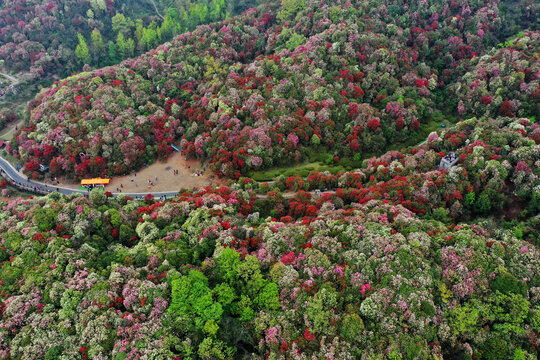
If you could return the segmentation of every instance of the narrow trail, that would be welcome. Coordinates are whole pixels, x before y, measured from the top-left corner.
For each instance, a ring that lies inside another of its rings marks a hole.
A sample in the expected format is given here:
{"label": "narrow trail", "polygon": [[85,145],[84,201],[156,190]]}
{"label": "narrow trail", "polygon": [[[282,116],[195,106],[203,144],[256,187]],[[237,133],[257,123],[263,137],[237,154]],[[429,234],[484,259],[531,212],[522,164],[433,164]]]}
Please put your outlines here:
{"label": "narrow trail", "polygon": [[12,76],[6,73],[0,71],[0,75],[1,75],[7,78],[11,81],[13,85],[15,85],[19,84],[20,80],[15,77]]}
{"label": "narrow trail", "polygon": [[23,122],[22,118],[21,120],[14,122],[13,122],[8,125],[1,131],[0,132],[0,138],[4,138],[4,140],[11,140],[10,137],[23,123]]}
{"label": "narrow trail", "polygon": [[164,20],[164,18],[160,13],[154,0],[150,0],[150,1],[153,5],[157,15],[163,20]]}
{"label": "narrow trail", "polygon": [[[9,137],[16,130],[14,129],[18,127],[22,124],[23,120],[22,119],[18,121],[10,124],[0,131],[0,137],[5,139],[6,140],[10,140]],[[3,76],[11,81],[13,85],[17,85],[21,82],[18,78],[8,74],[2,71],[0,71],[0,75]]]}

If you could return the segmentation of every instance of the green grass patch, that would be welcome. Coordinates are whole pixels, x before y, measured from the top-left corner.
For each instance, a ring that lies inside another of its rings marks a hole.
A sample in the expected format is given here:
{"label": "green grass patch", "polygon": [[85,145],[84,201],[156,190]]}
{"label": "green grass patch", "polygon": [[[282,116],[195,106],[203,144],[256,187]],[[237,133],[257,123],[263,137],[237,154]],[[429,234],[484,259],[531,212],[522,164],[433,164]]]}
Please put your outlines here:
{"label": "green grass patch", "polygon": [[263,170],[247,172],[247,176],[258,182],[270,181],[274,180],[280,176],[289,177],[298,175],[304,178],[308,176],[311,172],[323,172],[327,171],[334,174],[350,171],[362,167],[363,160],[375,156],[379,156],[388,151],[400,150],[415,146],[425,141],[430,133],[442,129],[441,124],[445,124],[448,127],[457,122],[457,118],[448,117],[441,114],[436,114],[431,121],[421,126],[421,130],[416,135],[409,138],[404,142],[388,146],[381,154],[372,153],[356,154],[355,158],[341,158],[338,163],[334,163],[334,154],[329,153],[326,149],[319,147],[306,149],[306,156],[307,160],[305,163],[286,166],[278,166]]}
{"label": "green grass patch", "polygon": [[282,175],[287,178],[293,176],[298,175],[302,177],[307,177],[312,172],[321,172],[328,171],[334,174],[347,170],[343,166],[337,165],[326,165],[319,162],[309,163],[295,165],[284,167],[278,167],[257,171],[251,171],[246,175],[256,181],[271,181]]}

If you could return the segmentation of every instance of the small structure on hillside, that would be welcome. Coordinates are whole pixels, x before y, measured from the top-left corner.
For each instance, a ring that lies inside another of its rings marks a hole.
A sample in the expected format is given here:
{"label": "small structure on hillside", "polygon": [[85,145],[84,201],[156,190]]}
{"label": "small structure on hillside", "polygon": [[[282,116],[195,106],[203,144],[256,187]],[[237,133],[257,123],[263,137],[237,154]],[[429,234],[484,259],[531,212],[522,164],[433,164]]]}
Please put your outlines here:
{"label": "small structure on hillside", "polygon": [[457,163],[459,159],[455,153],[452,152],[447,154],[442,158],[440,162],[439,169],[444,168],[442,169],[448,170]]}
{"label": "small structure on hillside", "polygon": [[99,187],[104,188],[104,186],[109,184],[110,180],[111,179],[97,178],[94,178],[90,179],[82,179],[81,181],[81,185],[89,190],[93,189],[95,187]]}

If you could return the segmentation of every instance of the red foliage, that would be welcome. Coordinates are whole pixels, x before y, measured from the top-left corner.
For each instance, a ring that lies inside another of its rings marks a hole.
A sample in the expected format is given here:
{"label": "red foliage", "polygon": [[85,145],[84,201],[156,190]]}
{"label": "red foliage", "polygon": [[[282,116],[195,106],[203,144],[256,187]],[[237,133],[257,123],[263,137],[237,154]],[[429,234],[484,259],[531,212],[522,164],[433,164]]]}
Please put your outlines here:
{"label": "red foliage", "polygon": [[30,160],[30,161],[26,163],[25,168],[25,172],[33,172],[38,170],[40,166],[40,164],[38,161],[34,160]]}
{"label": "red foliage", "polygon": [[481,103],[485,105],[489,105],[491,102],[492,101],[491,96],[487,95],[483,97],[480,100]]}
{"label": "red foliage", "polygon": [[375,130],[379,129],[380,125],[380,123],[379,119],[375,118],[373,119],[367,123],[368,128],[371,130]]}
{"label": "red foliage", "polygon": [[416,79],[416,87],[420,88],[422,87],[426,87],[430,84],[429,83],[427,79]]}
{"label": "red foliage", "polygon": [[398,129],[402,129],[405,125],[404,119],[401,116],[397,119],[396,124],[396,128]]}
{"label": "red foliage", "polygon": [[44,242],[45,240],[44,236],[40,233],[36,233],[33,237],[33,240],[36,241],[40,242]]}
{"label": "red foliage", "polygon": [[502,116],[514,117],[514,110],[512,104],[509,100],[505,100],[501,105],[499,109],[499,114]]}
{"label": "red foliage", "polygon": [[308,328],[306,327],[304,334],[304,339],[308,341],[312,341],[316,338],[314,333],[310,332]]}
{"label": "red foliage", "polygon": [[295,260],[296,259],[296,255],[293,251],[290,252],[282,257],[281,261],[284,265],[288,265],[292,264]]}

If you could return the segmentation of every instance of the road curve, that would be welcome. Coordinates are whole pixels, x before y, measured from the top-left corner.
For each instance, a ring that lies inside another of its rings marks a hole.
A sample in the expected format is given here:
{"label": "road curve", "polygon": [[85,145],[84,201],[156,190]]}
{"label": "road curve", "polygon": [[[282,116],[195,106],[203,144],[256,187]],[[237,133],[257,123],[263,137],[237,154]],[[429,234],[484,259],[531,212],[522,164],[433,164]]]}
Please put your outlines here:
{"label": "road curve", "polygon": [[[16,170],[11,163],[1,156],[0,157],[0,174],[8,180],[10,184],[20,189],[38,194],[44,195],[55,191],[65,195],[69,195],[77,193],[85,195],[89,195],[89,192],[84,190],[67,188],[59,186],[57,187],[35,181],[29,180],[27,177]],[[167,191],[163,192],[128,193],[112,193],[113,196],[124,195],[129,196],[135,199],[143,199],[146,195],[150,194],[159,199],[165,199],[175,197],[179,191]],[[309,193],[319,195],[326,193],[335,193],[335,190],[324,191],[324,192],[316,190]],[[296,193],[287,193],[282,195],[285,198],[293,198]],[[255,196],[259,199],[266,199],[267,195],[258,194]]]}
{"label": "road curve", "polygon": [[[67,188],[59,186],[57,187],[27,179],[27,177],[16,170],[11,163],[1,156],[0,157],[0,174],[7,178],[8,181],[14,186],[20,189],[39,194],[47,194],[56,191],[65,195],[70,195],[75,193],[86,194],[90,193],[84,190]],[[152,195],[157,198],[163,197],[167,198],[176,196],[179,191],[167,191],[163,192],[151,192]],[[135,198],[142,198],[150,193],[113,193],[113,196],[117,196],[121,194]]]}

